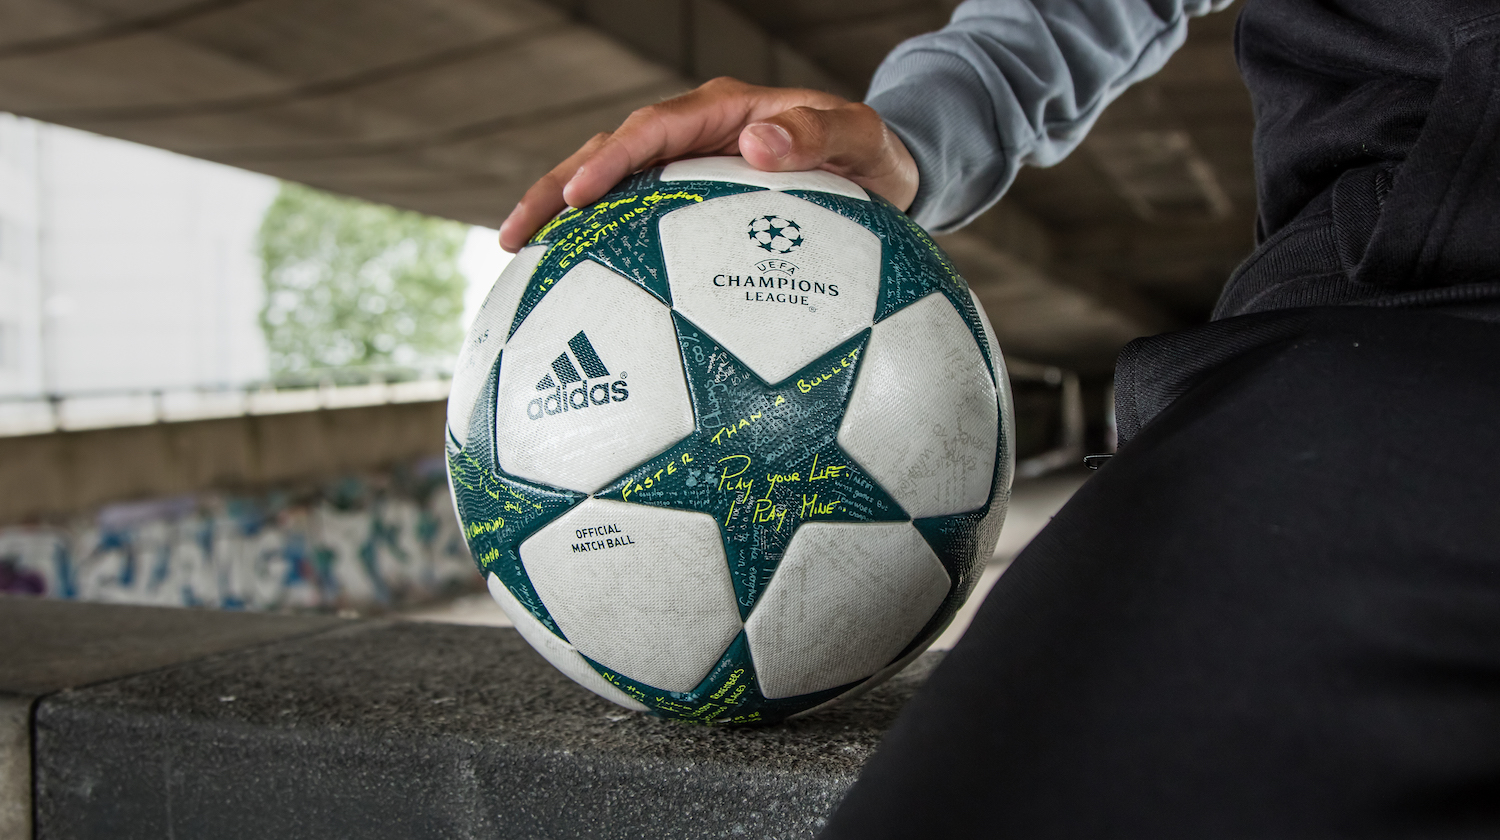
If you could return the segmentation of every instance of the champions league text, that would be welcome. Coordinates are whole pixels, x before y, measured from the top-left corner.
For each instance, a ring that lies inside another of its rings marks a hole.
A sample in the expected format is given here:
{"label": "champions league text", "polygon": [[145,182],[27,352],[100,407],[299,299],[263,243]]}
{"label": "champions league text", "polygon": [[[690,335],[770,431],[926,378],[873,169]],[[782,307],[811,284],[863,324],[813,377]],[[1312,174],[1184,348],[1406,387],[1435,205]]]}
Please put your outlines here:
{"label": "champions league text", "polygon": [[[784,277],[750,276],[719,274],[713,277],[714,286],[745,288],[745,300],[805,305],[810,304],[808,294],[796,294],[803,292],[835,297],[839,295],[838,285]],[[774,291],[760,291],[766,289]]]}

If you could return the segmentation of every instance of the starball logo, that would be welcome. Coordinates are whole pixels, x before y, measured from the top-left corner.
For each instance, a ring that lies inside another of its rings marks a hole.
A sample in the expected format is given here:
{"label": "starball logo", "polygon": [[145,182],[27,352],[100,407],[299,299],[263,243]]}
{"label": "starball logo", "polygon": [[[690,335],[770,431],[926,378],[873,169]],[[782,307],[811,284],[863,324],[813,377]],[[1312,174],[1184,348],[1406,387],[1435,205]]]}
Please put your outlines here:
{"label": "starball logo", "polygon": [[527,407],[527,418],[532,420],[627,400],[629,395],[624,371],[613,381],[604,381],[612,376],[583,330],[567,342],[569,352],[563,352],[551,362],[552,371],[536,383],[536,391],[549,392],[530,401]]}
{"label": "starball logo", "polygon": [[794,221],[781,216],[764,215],[752,219],[748,225],[748,236],[755,245],[775,256],[755,263],[756,274],[721,273],[712,276],[712,283],[719,288],[742,290],[746,302],[780,304],[808,307],[815,312],[819,300],[810,295],[821,295],[830,298],[839,296],[838,284],[796,277],[799,266],[784,257],[804,245],[806,240],[800,226]]}
{"label": "starball logo", "polygon": [[755,218],[749,223],[748,232],[750,239],[763,249],[773,254],[782,255],[788,254],[803,244],[803,236],[799,225],[795,222],[780,216],[765,215]]}

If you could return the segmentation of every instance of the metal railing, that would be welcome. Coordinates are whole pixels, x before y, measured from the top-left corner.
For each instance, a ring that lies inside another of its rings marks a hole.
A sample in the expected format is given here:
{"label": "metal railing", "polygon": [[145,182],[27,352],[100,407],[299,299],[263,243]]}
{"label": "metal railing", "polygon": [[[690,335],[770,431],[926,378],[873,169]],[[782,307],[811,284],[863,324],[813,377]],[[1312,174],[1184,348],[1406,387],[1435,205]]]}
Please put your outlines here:
{"label": "metal railing", "polygon": [[1012,381],[1025,381],[1040,382],[1058,390],[1059,408],[1059,432],[1053,448],[1016,462],[1015,477],[1022,479],[1039,477],[1056,471],[1082,465],[1085,452],[1086,419],[1081,384],[1077,373],[1053,366],[1048,366],[1022,360],[1006,359],[1008,373]]}
{"label": "metal railing", "polygon": [[0,437],[248,416],[442,400],[449,396],[450,378],[431,372],[364,371],[344,369],[334,372],[311,372],[273,381],[237,385],[225,384],[180,388],[83,390],[64,393],[0,396]]}

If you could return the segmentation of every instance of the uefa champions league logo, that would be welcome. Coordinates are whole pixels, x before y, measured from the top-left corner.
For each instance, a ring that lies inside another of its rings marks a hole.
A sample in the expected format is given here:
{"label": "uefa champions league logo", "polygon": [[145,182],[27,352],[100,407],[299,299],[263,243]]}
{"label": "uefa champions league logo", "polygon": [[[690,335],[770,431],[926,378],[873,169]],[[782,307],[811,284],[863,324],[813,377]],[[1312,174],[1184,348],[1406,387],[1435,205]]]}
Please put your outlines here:
{"label": "uefa champions league logo", "polygon": [[787,254],[801,246],[804,241],[800,227],[793,221],[780,216],[765,215],[756,218],[750,222],[748,229],[749,238],[758,246],[773,254]]}
{"label": "uefa champions league logo", "polygon": [[772,255],[753,264],[758,274],[732,274],[728,272],[714,275],[711,282],[718,288],[742,290],[746,302],[787,304],[806,307],[812,312],[817,312],[817,301],[809,295],[825,295],[831,299],[839,295],[839,285],[822,280],[796,277],[799,266],[787,259],[787,255],[804,245],[806,240],[800,227],[795,221],[779,215],[764,215],[753,218],[748,225],[747,233],[752,243]]}

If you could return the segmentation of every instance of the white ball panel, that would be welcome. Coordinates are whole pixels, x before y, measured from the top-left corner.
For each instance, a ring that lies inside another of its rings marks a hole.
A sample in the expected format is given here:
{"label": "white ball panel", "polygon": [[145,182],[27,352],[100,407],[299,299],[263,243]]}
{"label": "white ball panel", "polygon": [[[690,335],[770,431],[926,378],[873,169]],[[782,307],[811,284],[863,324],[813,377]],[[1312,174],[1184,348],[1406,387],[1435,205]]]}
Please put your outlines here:
{"label": "white ball panel", "polygon": [[969,296],[979,318],[995,369],[996,380],[1001,381],[1007,377],[997,337],[992,325],[982,305],[972,289],[969,289]]}
{"label": "white ball panel", "polygon": [[647,711],[645,706],[602,678],[571,645],[552,633],[523,606],[493,573],[487,578],[490,592],[522,637],[551,664],[571,679],[598,695],[619,705],[638,711]]}
{"label": "white ball panel", "polygon": [[[1013,403],[1008,373],[996,334],[984,309],[971,288],[969,294],[978,313],[990,350],[995,376],[1000,421],[1002,425],[1001,440],[1009,443],[1015,440]],[[1008,502],[1013,474],[1013,461],[1002,452],[999,456],[1005,459],[1004,468],[1000,479],[1003,485],[992,492],[997,500],[987,520],[998,517],[1002,522]]]}
{"label": "white ball panel", "polygon": [[860,186],[840,176],[821,170],[790,172],[767,172],[756,169],[739,156],[725,156],[688,159],[671,163],[664,167],[660,180],[665,182],[691,180],[731,182],[763,187],[773,190],[804,190],[824,192],[867,201],[870,197]]}
{"label": "white ball panel", "polygon": [[[689,434],[695,426],[670,310],[638,285],[589,260],[570,270],[527,316],[509,343],[501,369],[497,401],[497,454],[502,469],[519,478],[590,493]],[[601,365],[608,375],[590,376],[590,368]]]}
{"label": "white ball panel", "polygon": [[880,483],[914,519],[978,510],[990,499],[1000,418],[996,390],[974,336],[950,301],[940,293],[933,293],[910,305],[875,326],[837,439],[840,446]]}
{"label": "white ball panel", "polygon": [[910,522],[893,523],[805,523],[797,530],[768,586],[745,625],[752,658],[764,695],[774,699],[821,691],[868,677],[887,666],[927,623],[950,591],[950,579],[934,552]]}
{"label": "white ball panel", "polygon": [[[775,384],[872,324],[880,284],[881,245],[877,237],[865,228],[827,209],[779,192],[756,192],[714,199],[667,213],[660,222],[664,256],[675,308],[740,359],[766,382]],[[802,238],[790,251],[768,250],[753,239],[751,224],[767,217],[793,220]]]}
{"label": "white ball panel", "polygon": [[544,244],[522,248],[511,260],[492,286],[471,327],[460,350],[453,375],[449,400],[447,422],[459,441],[468,441],[468,428],[476,400],[496,359],[503,348],[521,297],[536,266],[548,248]]}
{"label": "white ball panel", "polygon": [[535,589],[564,634],[579,652],[627,677],[668,691],[688,692],[703,680],[742,628],[718,524],[709,514],[644,506],[609,500],[589,499],[527,539],[519,548],[522,560]]}

